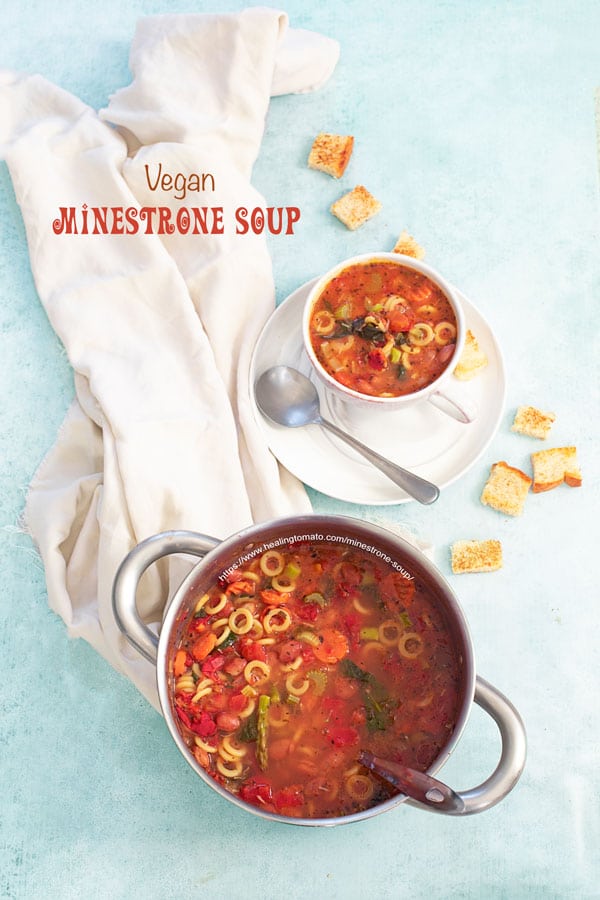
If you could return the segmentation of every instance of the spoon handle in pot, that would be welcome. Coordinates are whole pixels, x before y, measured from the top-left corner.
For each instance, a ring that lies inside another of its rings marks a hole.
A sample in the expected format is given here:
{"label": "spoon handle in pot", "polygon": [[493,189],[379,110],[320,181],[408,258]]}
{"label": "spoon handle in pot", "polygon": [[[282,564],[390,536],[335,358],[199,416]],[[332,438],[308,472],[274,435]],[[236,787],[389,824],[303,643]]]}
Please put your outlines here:
{"label": "spoon handle in pot", "polygon": [[396,787],[410,798],[438,811],[458,813],[463,811],[465,805],[461,797],[447,785],[437,779],[422,772],[416,771],[398,763],[381,759],[368,751],[361,751],[358,757],[360,763]]}
{"label": "spoon handle in pot", "polygon": [[390,461],[329,421],[319,416],[318,423],[345,442],[368,460],[408,494],[419,502],[426,505],[430,504],[437,500],[440,492],[438,487],[422,478]]}

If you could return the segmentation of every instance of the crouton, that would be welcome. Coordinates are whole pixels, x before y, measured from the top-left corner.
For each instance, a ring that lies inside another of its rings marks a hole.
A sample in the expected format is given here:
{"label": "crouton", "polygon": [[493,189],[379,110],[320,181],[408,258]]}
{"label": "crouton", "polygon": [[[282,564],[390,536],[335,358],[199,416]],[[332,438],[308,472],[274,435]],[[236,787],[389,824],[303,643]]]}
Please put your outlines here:
{"label": "crouton", "polygon": [[459,359],[458,363],[454,370],[454,375],[460,380],[469,380],[483,370],[488,365],[488,359],[485,353],[480,350],[477,340],[471,331],[467,330],[464,347]]}
{"label": "crouton", "polygon": [[354,142],[354,137],[325,133],[319,133],[315,139],[308,158],[308,167],[322,171],[336,178],[340,178],[346,169],[352,153]]}
{"label": "crouton", "polygon": [[404,230],[400,234],[392,252],[420,259],[424,258],[425,254],[425,251],[408,232]]}
{"label": "crouton", "polygon": [[359,185],[333,203],[330,210],[339,220],[351,230],[355,230],[380,211],[382,207],[380,202],[373,197],[363,186]]}
{"label": "crouton", "polygon": [[509,466],[506,462],[500,461],[492,465],[490,475],[485,485],[480,499],[482,503],[508,515],[517,516],[522,514],[526,498],[533,480],[519,469]]}
{"label": "crouton", "polygon": [[531,454],[534,475],[533,482],[533,492],[537,493],[553,489],[564,482],[571,487],[579,487],[582,483],[582,477],[577,462],[577,454],[576,447],[570,446],[539,451]]}
{"label": "crouton", "polygon": [[534,438],[545,439],[548,435],[551,427],[556,418],[555,413],[543,412],[531,406],[519,406],[511,428],[513,432],[521,433]]}
{"label": "crouton", "polygon": [[451,547],[451,559],[452,573],[457,574],[489,572],[499,570],[503,564],[501,541],[491,539],[482,541],[472,540],[463,540],[455,542]]}

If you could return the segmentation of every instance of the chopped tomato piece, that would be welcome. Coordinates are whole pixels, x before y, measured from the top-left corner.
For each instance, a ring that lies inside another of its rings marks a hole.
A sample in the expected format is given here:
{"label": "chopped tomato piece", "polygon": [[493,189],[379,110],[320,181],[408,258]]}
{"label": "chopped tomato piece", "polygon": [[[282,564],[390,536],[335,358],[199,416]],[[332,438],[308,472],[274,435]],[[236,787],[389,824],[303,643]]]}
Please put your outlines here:
{"label": "chopped tomato piece", "polygon": [[247,708],[248,703],[248,699],[245,695],[241,693],[237,693],[232,695],[229,700],[229,709],[234,712],[240,712]]}
{"label": "chopped tomato piece", "polygon": [[217,730],[216,724],[210,715],[206,712],[202,712],[198,719],[194,720],[189,727],[191,731],[201,737],[209,737],[215,734]]}
{"label": "chopped tomato piece", "polygon": [[294,809],[303,805],[304,801],[303,788],[299,785],[291,785],[278,791],[273,798],[276,808],[280,811],[284,808]]}
{"label": "chopped tomato piece", "polygon": [[357,730],[350,726],[345,727],[341,726],[337,726],[331,730],[330,735],[331,743],[336,747],[340,748],[348,746],[353,746],[357,744],[359,739],[359,735]]}
{"label": "chopped tomato piece", "polygon": [[221,653],[217,653],[204,661],[201,667],[201,671],[205,677],[214,678],[216,674],[223,666],[225,662],[225,658]]}
{"label": "chopped tomato piece", "polygon": [[240,650],[241,654],[247,661],[256,660],[266,662],[267,656],[264,646],[257,643],[249,639],[242,640]]}
{"label": "chopped tomato piece", "polygon": [[374,349],[368,353],[367,360],[369,367],[377,371],[383,371],[387,366],[388,362],[386,356],[381,349]]}
{"label": "chopped tomato piece", "polygon": [[411,329],[415,320],[414,315],[412,315],[408,312],[401,309],[395,309],[390,312],[389,317],[389,326],[391,331],[395,333],[401,332],[405,332]]}
{"label": "chopped tomato piece", "polygon": [[272,803],[272,789],[270,783],[252,780],[249,781],[240,788],[240,797],[246,802],[261,806]]}
{"label": "chopped tomato piece", "polygon": [[313,648],[313,651],[316,658],[325,663],[332,664],[342,659],[348,654],[349,650],[348,640],[343,633],[334,629],[326,629],[319,635],[320,645]]}

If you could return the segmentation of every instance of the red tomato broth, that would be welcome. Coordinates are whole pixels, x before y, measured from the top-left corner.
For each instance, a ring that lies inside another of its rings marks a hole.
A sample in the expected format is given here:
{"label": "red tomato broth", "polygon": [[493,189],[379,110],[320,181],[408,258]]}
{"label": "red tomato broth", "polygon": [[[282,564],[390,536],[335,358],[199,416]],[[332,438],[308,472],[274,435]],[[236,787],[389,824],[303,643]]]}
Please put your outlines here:
{"label": "red tomato broth", "polygon": [[380,397],[394,397],[410,394],[429,386],[446,370],[453,356],[456,345],[457,323],[453,308],[445,294],[430,278],[406,266],[383,260],[349,265],[326,284],[314,303],[311,311],[309,327],[311,345],[319,362],[328,374],[342,385],[359,393]]}
{"label": "red tomato broth", "polygon": [[[450,739],[459,710],[461,659],[436,600],[422,581],[410,579],[367,552],[343,544],[323,543],[286,545],[252,560],[243,573],[235,572],[192,601],[192,611],[170,653],[172,703],[180,732],[196,761],[222,786],[258,808],[288,816],[313,818],[343,816],[367,809],[398,793],[356,762],[361,749],[425,771]],[[199,635],[215,634],[219,642],[206,657],[194,658]],[[279,608],[263,601],[260,593],[276,591],[281,599]],[[172,670],[176,657],[180,668],[184,652],[186,669],[176,678]],[[246,634],[225,633],[232,622],[238,630],[253,622]],[[237,594],[235,585],[245,580],[245,594]],[[222,614],[233,597],[234,609],[227,617]],[[308,622],[304,612],[317,610]],[[276,568],[267,564],[280,556]]]}

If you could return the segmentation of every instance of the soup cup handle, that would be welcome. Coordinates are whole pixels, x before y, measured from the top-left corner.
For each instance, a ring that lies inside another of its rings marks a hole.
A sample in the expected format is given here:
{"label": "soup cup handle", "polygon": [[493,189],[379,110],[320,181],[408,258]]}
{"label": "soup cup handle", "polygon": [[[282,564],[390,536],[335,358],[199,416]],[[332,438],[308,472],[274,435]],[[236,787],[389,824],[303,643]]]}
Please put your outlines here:
{"label": "soup cup handle", "polygon": [[146,659],[155,665],[157,658],[158,636],[140,618],[136,603],[136,594],[139,580],[149,566],[163,557],[174,554],[190,554],[201,558],[220,543],[217,539],[189,531],[169,531],[157,534],[141,542],[125,557],[118,570],[114,581],[112,600],[114,617],[120,630],[126,638]]}
{"label": "soup cup handle", "polygon": [[522,773],[526,759],[526,732],[521,718],[515,707],[500,691],[478,676],[476,681],[474,701],[494,719],[500,731],[502,746],[500,759],[496,768],[490,777],[476,787],[466,791],[456,791],[458,797],[463,801],[464,807],[455,811],[447,810],[447,814],[456,815],[469,815],[485,811],[498,803],[514,788]]}
{"label": "soup cup handle", "polygon": [[472,402],[458,401],[447,393],[437,390],[428,396],[427,399],[431,404],[441,411],[463,424],[468,424],[474,421],[477,415],[477,408]]}

